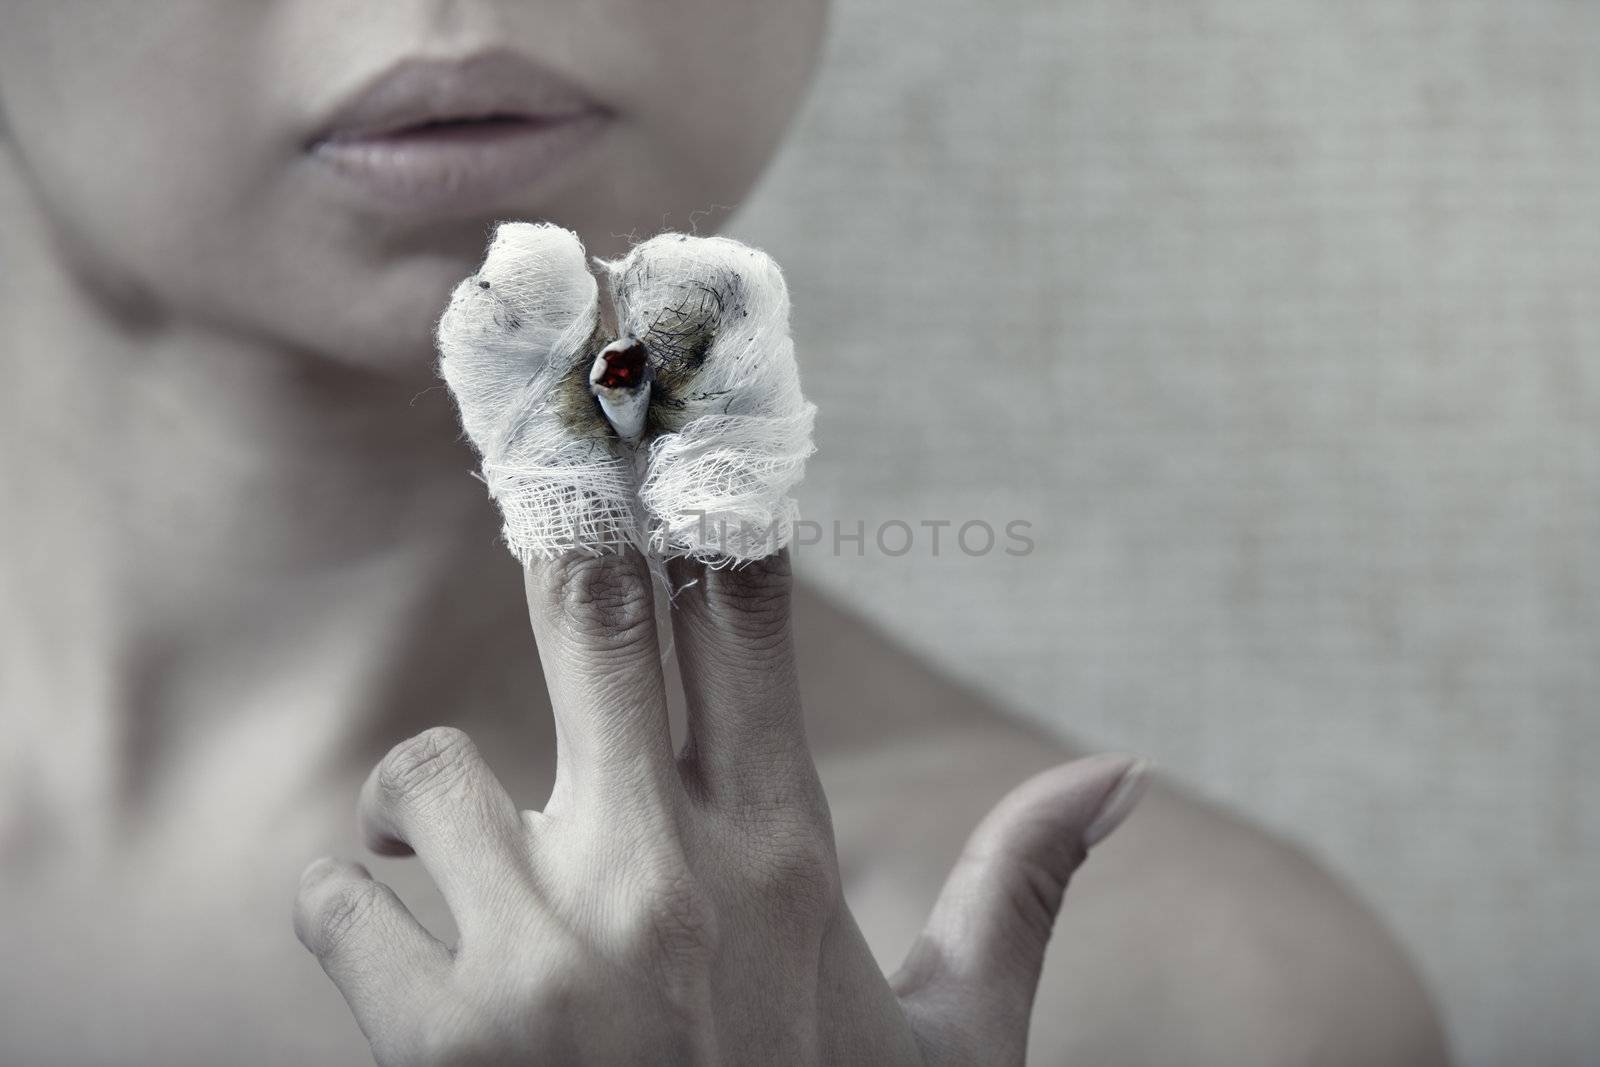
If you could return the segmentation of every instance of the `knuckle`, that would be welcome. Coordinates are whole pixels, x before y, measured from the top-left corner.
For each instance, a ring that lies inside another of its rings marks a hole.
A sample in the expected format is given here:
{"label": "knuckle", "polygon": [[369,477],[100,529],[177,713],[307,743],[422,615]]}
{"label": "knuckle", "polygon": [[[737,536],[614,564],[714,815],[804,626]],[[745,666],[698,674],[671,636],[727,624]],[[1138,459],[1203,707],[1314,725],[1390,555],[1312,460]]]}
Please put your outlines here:
{"label": "knuckle", "polygon": [[775,647],[789,638],[792,573],[787,553],[779,553],[738,565],[707,571],[705,596],[707,608],[725,621],[747,645]]}
{"label": "knuckle", "polygon": [[464,732],[450,727],[433,727],[399,744],[381,762],[377,775],[377,788],[386,803],[410,803],[427,796],[445,792],[461,778],[468,762],[476,756],[476,748]]}
{"label": "knuckle", "polygon": [[322,896],[312,911],[307,932],[301,939],[318,956],[347,950],[353,937],[365,926],[385,898],[385,889],[371,879],[357,879],[342,883]]}
{"label": "knuckle", "polygon": [[798,824],[791,827],[770,830],[746,850],[744,885],[746,891],[769,912],[801,922],[811,922],[831,915],[842,899],[842,888],[835,851],[829,836],[810,825]]}
{"label": "knuckle", "polygon": [[643,558],[634,552],[593,556],[569,554],[548,564],[549,595],[553,609],[568,629],[584,643],[615,651],[627,650],[654,639],[654,609],[649,573]]}
{"label": "knuckle", "polygon": [[471,1011],[456,998],[450,998],[421,1012],[414,1035],[408,1045],[403,1063],[417,1067],[436,1067],[497,1062],[494,1058],[496,1034],[486,1027],[477,1013]]}

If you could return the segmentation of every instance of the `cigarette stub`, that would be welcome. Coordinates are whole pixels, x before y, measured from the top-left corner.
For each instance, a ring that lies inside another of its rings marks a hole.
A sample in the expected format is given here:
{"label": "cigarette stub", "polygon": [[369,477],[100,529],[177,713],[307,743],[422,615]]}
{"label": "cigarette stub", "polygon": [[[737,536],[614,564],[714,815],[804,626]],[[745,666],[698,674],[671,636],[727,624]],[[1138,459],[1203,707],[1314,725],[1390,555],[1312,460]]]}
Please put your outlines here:
{"label": "cigarette stub", "polygon": [[[619,261],[586,260],[577,235],[551,224],[502,223],[478,272],[458,286],[439,325],[440,369],[460,409],[463,425],[482,458],[483,477],[504,516],[506,542],[521,560],[573,550],[604,553],[632,545],[659,557],[690,556],[717,565],[768,556],[786,544],[798,511],[791,494],[811,453],[815,408],[801,393],[790,334],[788,292],[780,270],[766,253],[728,238],[667,233],[640,243]],[[614,317],[603,317],[592,265],[606,274]]]}
{"label": "cigarette stub", "polygon": [[644,432],[651,391],[650,372],[647,346],[637,338],[627,337],[612,342],[600,351],[590,368],[589,383],[607,420],[620,439],[632,446],[638,446]]}

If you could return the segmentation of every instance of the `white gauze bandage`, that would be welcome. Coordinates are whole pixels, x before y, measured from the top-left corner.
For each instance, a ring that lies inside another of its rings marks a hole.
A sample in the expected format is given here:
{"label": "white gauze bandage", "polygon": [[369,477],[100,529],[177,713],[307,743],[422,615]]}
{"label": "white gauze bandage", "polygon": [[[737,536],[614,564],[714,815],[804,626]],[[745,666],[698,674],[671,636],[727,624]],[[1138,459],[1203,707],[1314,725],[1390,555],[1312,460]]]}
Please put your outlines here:
{"label": "white gauze bandage", "polygon": [[549,558],[567,549],[600,553],[637,540],[634,478],[603,419],[596,419],[587,383],[587,370],[600,340],[598,288],[576,234],[551,225],[503,224],[497,230],[478,273],[459,283],[437,328],[441,373],[456,399],[464,429],[482,457],[482,476],[503,515],[505,541],[518,559]]}
{"label": "white gauze bandage", "polygon": [[615,306],[616,336],[606,337],[597,288],[576,235],[549,224],[508,223],[500,225],[481,269],[457,288],[438,329],[442,373],[456,398],[467,434],[483,457],[483,477],[502,511],[507,545],[523,562],[575,550],[601,554],[629,543],[658,558],[689,556],[717,565],[762,558],[787,545],[798,511],[790,492],[803,476],[816,410],[802,395],[788,325],[789,299],[781,271],[767,254],[728,238],[665,234],[641,243],[618,261],[594,260],[605,273]]}

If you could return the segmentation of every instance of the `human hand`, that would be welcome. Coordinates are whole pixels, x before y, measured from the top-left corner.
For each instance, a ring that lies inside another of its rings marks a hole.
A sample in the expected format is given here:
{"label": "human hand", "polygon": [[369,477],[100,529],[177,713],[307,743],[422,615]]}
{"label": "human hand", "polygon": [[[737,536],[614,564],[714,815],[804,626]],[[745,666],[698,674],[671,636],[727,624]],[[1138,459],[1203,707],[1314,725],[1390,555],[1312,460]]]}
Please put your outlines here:
{"label": "human hand", "polygon": [[1140,795],[1144,766],[1125,756],[1096,756],[1057,767],[1022,784],[984,818],[951,873],[921,937],[892,979],[880,972],[842,896],[829,812],[804,735],[790,624],[791,578],[787,551],[736,569],[672,560],[673,607],[675,642],[688,703],[688,739],[681,753],[672,752],[649,572],[643,557],[632,551],[532,562],[525,573],[530,615],[554,710],[558,744],[557,780],[544,811],[520,813],[464,733],[432,728],[394,748],[369,775],[358,805],[364,837],[375,852],[418,855],[438,885],[461,931],[454,948],[431,937],[390,890],[357,864],[321,859],[307,867],[296,902],[295,930],[344,995],[381,1064],[1020,1064],[1045,947],[1068,880],[1090,848],[1120,823]]}

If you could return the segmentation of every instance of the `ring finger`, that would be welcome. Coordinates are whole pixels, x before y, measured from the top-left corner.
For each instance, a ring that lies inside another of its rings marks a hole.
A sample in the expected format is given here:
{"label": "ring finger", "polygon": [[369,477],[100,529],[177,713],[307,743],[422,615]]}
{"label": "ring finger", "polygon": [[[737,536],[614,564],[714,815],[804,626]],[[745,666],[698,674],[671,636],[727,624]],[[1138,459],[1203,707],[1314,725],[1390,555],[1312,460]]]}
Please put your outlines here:
{"label": "ring finger", "polygon": [[468,927],[486,902],[500,897],[506,885],[522,876],[526,868],[527,842],[515,804],[466,734],[450,727],[434,727],[394,747],[366,778],[358,804],[358,820],[366,843],[374,852],[391,855],[415,853],[436,882],[459,927]]}

